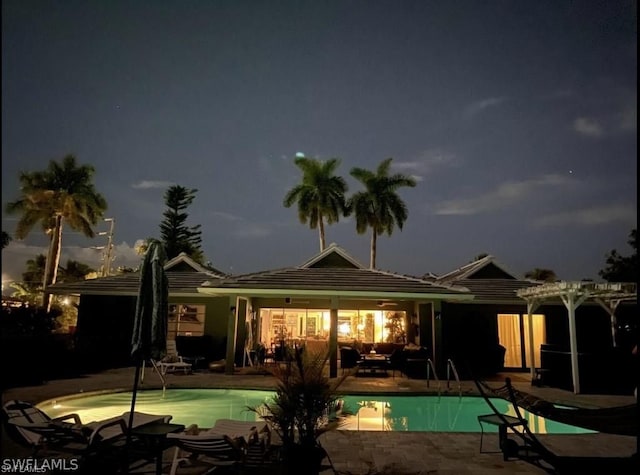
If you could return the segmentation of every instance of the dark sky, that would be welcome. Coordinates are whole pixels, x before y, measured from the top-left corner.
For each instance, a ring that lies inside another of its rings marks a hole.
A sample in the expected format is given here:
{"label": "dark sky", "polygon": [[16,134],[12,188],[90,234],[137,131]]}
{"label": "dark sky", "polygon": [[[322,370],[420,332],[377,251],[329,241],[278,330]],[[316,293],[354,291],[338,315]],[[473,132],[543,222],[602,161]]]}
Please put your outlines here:
{"label": "dark sky", "polygon": [[[53,1],[3,0],[2,9],[2,205],[19,197],[18,173],[39,170],[70,153],[96,169],[95,184],[110,204],[106,216],[115,218],[116,265],[137,265],[132,248],[137,239],[158,236],[165,190],[172,183],[199,190],[189,210],[191,225],[202,224],[204,253],[214,266],[229,273],[244,273],[299,264],[318,252],[318,234],[298,222],[296,210],[282,207],[283,195],[301,179],[293,160],[297,152],[322,159],[341,157],[339,173],[347,179],[350,193],[362,189],[348,174],[353,166],[374,169],[384,158],[393,157],[393,170],[417,177],[418,187],[399,191],[410,210],[404,229],[378,241],[378,268],[406,274],[444,273],[469,262],[480,253],[490,253],[518,276],[535,267],[550,268],[562,279],[597,278],[610,249],[629,255],[628,235],[637,225],[637,29],[636,1],[411,1],[393,0],[191,1]],[[38,227],[25,241],[15,241],[3,251],[3,280],[19,278],[26,260],[41,251],[46,239]],[[366,265],[370,235],[357,235],[353,219],[327,227],[327,241],[339,244]],[[64,236],[64,255],[98,267],[101,253],[88,247],[105,245],[105,236],[90,241],[71,231]],[[3,212],[2,229],[13,233],[17,219]]]}

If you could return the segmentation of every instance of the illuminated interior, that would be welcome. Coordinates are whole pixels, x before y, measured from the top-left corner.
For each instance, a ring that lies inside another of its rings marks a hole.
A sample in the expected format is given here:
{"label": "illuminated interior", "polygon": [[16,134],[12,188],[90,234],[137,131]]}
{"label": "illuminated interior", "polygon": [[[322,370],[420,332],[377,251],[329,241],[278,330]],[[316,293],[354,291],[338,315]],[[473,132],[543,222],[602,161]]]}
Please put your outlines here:
{"label": "illuminated interior", "polygon": [[[273,344],[283,340],[289,342],[294,342],[298,340],[323,340],[328,341],[331,324],[329,309],[320,309],[262,308],[260,312],[261,322],[261,342],[266,345]],[[390,311],[362,309],[358,310],[338,310],[338,341],[347,342],[357,341],[367,343],[373,343],[404,340],[406,328],[406,311]]]}
{"label": "illuminated interior", "polygon": [[[498,329],[499,343],[506,348],[505,357],[505,367],[518,368],[523,368],[522,349],[524,340],[525,358],[529,356],[529,324],[527,315],[513,314],[498,314]],[[544,314],[533,314],[534,363],[536,368],[541,366],[540,355],[540,345],[546,342],[546,331]],[[521,320],[524,324],[524,331],[523,338],[521,338]]]}

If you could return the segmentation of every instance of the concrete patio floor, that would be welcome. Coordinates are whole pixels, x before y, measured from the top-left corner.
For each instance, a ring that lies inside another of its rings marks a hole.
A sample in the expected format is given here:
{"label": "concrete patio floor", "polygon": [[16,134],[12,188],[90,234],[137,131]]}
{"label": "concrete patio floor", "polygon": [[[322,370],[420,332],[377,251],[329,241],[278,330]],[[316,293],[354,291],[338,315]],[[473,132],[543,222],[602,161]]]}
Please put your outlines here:
{"label": "concrete patio floor", "polygon": [[[338,430],[323,435],[320,440],[330,456],[336,471],[342,475],[371,475],[376,474],[395,475],[536,474],[545,473],[541,468],[519,460],[503,461],[501,453],[489,454],[479,452],[480,433],[349,431]],[[2,400],[20,399],[35,403],[65,396],[97,391],[132,390],[135,368],[119,368],[76,378],[51,381],[42,385],[7,389],[2,396]],[[619,436],[596,433],[575,435],[539,435],[540,440],[554,452],[561,455],[626,456],[637,452],[638,437]],[[249,374],[251,369],[239,370],[234,376],[200,371],[187,375],[177,373],[167,375],[167,388],[200,388],[273,389],[275,381],[272,376]],[[575,395],[571,392],[553,388],[531,386],[528,374],[509,373],[493,379],[503,381],[505,375],[511,376],[516,387],[556,403],[581,407],[610,407],[633,403],[635,399],[633,395]],[[348,376],[340,389],[346,393],[437,394],[437,383],[403,377],[396,373],[395,377],[362,377]],[[477,391],[472,381],[453,382],[448,386],[444,380],[440,388],[443,394],[478,395]],[[1,459],[27,457],[29,452],[12,442],[3,432],[0,447]],[[157,389],[163,387],[157,375],[148,372],[140,389]],[[485,447],[497,447],[497,434],[485,435]],[[165,451],[164,473],[168,473],[173,450]],[[151,473],[153,468],[150,464],[144,471]],[[200,473],[186,470],[178,473]]]}

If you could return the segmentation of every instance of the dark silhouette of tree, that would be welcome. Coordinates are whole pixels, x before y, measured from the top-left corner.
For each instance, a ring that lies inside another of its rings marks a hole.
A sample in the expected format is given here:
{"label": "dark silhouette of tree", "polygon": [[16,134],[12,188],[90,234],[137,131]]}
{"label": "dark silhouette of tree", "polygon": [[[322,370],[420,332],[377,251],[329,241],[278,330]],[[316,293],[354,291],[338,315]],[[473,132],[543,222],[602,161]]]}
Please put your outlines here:
{"label": "dark silhouette of tree", "polygon": [[633,282],[638,283],[638,268],[637,245],[637,229],[633,229],[630,233],[628,243],[634,252],[629,256],[621,256],[615,249],[609,252],[606,258],[606,267],[599,271],[599,276],[609,282]]}
{"label": "dark silhouette of tree", "polygon": [[91,238],[95,236],[93,228],[103,216],[108,204],[103,196],[96,191],[93,183],[94,167],[89,165],[77,165],[74,155],[66,155],[61,163],[51,160],[46,170],[35,172],[24,172],[20,175],[21,195],[16,201],[8,203],[6,209],[7,213],[21,215],[17,225],[15,235],[17,239],[25,239],[38,222],[49,237],[50,241],[43,280],[43,306],[49,311],[51,306],[51,295],[46,291],[46,287],[56,282],[62,246],[62,235],[64,222],[74,229]]}
{"label": "dark silhouette of tree", "polygon": [[65,282],[76,282],[80,281],[85,280],[87,275],[96,272],[96,270],[85,264],[74,260],[69,259],[66,263],[66,266],[59,269],[60,275],[59,280]]}
{"label": "dark silhouette of tree", "polygon": [[304,224],[308,223],[311,229],[318,229],[320,246],[320,251],[324,250],[326,246],[324,223],[325,218],[328,225],[338,222],[341,215],[345,216],[350,213],[346,203],[345,194],[348,188],[345,180],[341,177],[334,174],[341,161],[338,157],[324,161],[316,159],[303,157],[297,157],[294,163],[303,171],[302,183],[298,184],[287,193],[283,201],[283,205],[288,208],[297,202],[298,208],[298,215],[300,222]]}
{"label": "dark silhouette of tree", "polygon": [[161,240],[165,247],[167,258],[171,259],[184,252],[197,262],[202,263],[204,256],[201,249],[201,225],[187,226],[186,223],[189,214],[184,211],[193,203],[197,189],[190,189],[177,185],[173,185],[167,189],[164,195],[165,203],[167,207],[163,214],[164,218],[160,225],[161,235]]}
{"label": "dark silhouette of tree", "polygon": [[[44,274],[46,267],[46,255],[40,254],[34,258],[26,261],[26,270],[22,275],[22,286],[33,291],[42,291],[42,283]],[[58,282],[75,282],[85,280],[86,276],[96,270],[89,266],[74,260],[68,259],[65,267],[60,266],[58,270]]]}
{"label": "dark silhouette of tree", "polygon": [[24,287],[33,291],[42,291],[42,284],[46,266],[46,257],[44,254],[40,254],[26,261],[26,271],[22,273],[23,285]]}
{"label": "dark silhouette of tree", "polygon": [[365,186],[365,190],[356,193],[349,199],[348,207],[355,213],[356,221],[356,229],[359,234],[363,234],[370,228],[372,232],[370,254],[370,268],[374,269],[376,265],[377,237],[385,231],[390,237],[396,225],[401,229],[408,216],[408,208],[396,192],[400,187],[416,187],[416,181],[412,177],[400,174],[388,175],[392,158],[388,158],[380,163],[375,173],[368,170],[355,167],[349,173]]}
{"label": "dark silhouette of tree", "polygon": [[533,270],[527,271],[524,275],[525,278],[530,279],[546,282],[554,282],[558,281],[556,273],[553,270],[541,268],[534,268]]}
{"label": "dark silhouette of tree", "polygon": [[2,232],[2,238],[1,236],[2,244],[2,249],[3,249],[8,246],[12,239],[10,235],[7,232],[3,231]]}

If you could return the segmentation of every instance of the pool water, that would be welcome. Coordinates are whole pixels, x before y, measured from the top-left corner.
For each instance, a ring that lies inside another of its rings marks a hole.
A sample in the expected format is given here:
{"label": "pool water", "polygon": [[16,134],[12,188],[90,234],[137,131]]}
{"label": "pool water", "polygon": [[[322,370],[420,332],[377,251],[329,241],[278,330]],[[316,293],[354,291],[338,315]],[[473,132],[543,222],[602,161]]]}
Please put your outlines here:
{"label": "pool water", "polygon": [[[344,395],[345,406],[351,413],[342,429],[349,430],[400,431],[481,432],[477,419],[478,415],[491,413],[491,410],[482,397],[435,396],[405,395],[394,396],[368,395]],[[188,425],[196,423],[201,427],[211,427],[218,418],[252,421],[258,419],[256,414],[247,410],[248,406],[257,406],[270,400],[274,393],[270,391],[225,389],[170,389],[163,395],[162,390],[144,390],[137,393],[135,410],[155,414],[169,414],[173,416],[172,422]],[[50,400],[38,406],[53,417],[70,413],[78,413],[84,423],[109,418],[130,410],[132,393],[121,392]],[[524,412],[533,433],[569,434],[586,433],[591,431],[549,420]],[[505,400],[495,398],[494,403],[503,413],[515,415],[512,406]],[[485,426],[485,431],[496,431],[495,426]]]}

